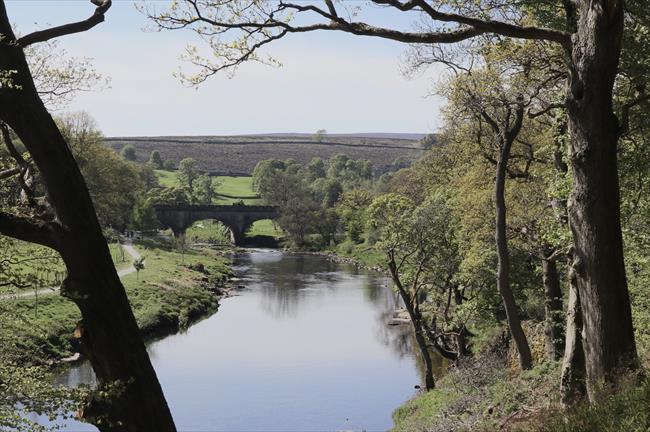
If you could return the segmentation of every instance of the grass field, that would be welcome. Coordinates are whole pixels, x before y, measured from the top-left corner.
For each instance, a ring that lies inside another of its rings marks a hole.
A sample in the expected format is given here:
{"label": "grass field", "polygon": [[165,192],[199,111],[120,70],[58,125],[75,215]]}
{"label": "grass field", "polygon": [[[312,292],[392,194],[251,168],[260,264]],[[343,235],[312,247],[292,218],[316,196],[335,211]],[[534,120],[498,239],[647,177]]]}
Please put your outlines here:
{"label": "grass field", "polygon": [[196,222],[186,230],[185,236],[190,242],[226,244],[230,244],[230,235],[225,226],[220,222],[212,220],[205,220]]}
{"label": "grass field", "polygon": [[[146,259],[145,269],[140,272],[139,276],[134,273],[122,278],[123,283],[140,329],[145,334],[164,329],[173,330],[184,327],[194,319],[216,309],[217,301],[213,294],[202,286],[207,276],[209,285],[221,286],[230,275],[228,260],[205,251],[189,251],[184,254],[160,249],[147,249],[140,247],[140,251]],[[5,317],[15,316],[17,320],[7,320],[9,324],[0,328],[0,340],[11,341],[12,346],[6,348],[24,355],[27,363],[36,363],[68,356],[73,353],[72,334],[80,315],[76,305],[59,295],[48,295],[43,297],[0,301],[0,309]],[[203,263],[209,275],[190,269],[189,265]]]}
{"label": "grass field", "polygon": [[177,176],[176,171],[155,170],[159,182],[161,186],[166,187],[176,187],[180,185],[180,183]]}
{"label": "grass field", "polygon": [[[219,176],[212,177],[217,194],[223,194],[235,197],[255,197],[256,193],[252,189],[252,177]],[[161,186],[168,187],[176,187],[180,185],[177,175],[177,171],[155,170]],[[220,196],[215,200],[215,204],[231,204],[240,201],[240,198],[233,198]],[[250,205],[257,205],[262,204],[262,200],[258,198],[243,198],[244,203]]]}

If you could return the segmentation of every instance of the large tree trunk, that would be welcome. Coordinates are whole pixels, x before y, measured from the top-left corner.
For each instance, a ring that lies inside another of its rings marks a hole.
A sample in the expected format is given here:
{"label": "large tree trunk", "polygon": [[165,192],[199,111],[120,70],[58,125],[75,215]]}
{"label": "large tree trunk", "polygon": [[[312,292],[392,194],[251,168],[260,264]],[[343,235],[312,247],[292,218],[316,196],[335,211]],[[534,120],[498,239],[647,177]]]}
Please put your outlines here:
{"label": "large tree trunk", "polygon": [[510,262],[506,233],[506,214],[505,193],[506,169],[513,140],[505,139],[502,145],[496,169],[495,191],[496,213],[496,230],[495,235],[498,259],[497,272],[497,287],[502,298],[507,318],[509,329],[518,351],[521,369],[526,370],[532,368],[532,357],[529,345],[522,327],[513,293],[509,284]]}
{"label": "large tree trunk", "polygon": [[542,260],[542,271],[545,299],[545,333],[547,357],[551,360],[558,360],[562,357],[564,345],[563,320],[563,308],[562,295],[556,259],[555,257],[548,257],[548,253]]}
{"label": "large tree trunk", "polygon": [[[65,140],[37,94],[22,48],[17,45],[7,17],[4,2],[0,0],[0,32],[5,38],[0,44],[0,70],[14,70],[13,81],[17,88],[0,87],[0,118],[14,130],[30,153],[42,176],[56,217],[53,221],[42,223],[50,227],[51,245],[61,253],[69,272],[61,292],[78,304],[83,320],[75,333],[79,337],[95,371],[100,386],[113,388],[108,398],[95,398],[85,410],[86,418],[95,423],[101,431],[140,432],[147,431],[168,432],[175,431],[173,420],[142,340],[124,289],[117,275],[84,181]],[[5,225],[0,227],[3,233],[37,240],[37,234],[19,230],[5,217]]]}
{"label": "large tree trunk", "polygon": [[584,345],[588,388],[591,398],[596,381],[615,382],[617,376],[626,369],[636,369],[638,364],[625,271],[620,218],[620,203],[617,167],[617,146],[619,125],[612,106],[613,85],[617,74],[623,28],[623,2],[619,0],[581,0],[579,4],[578,33],[574,35],[571,62],[570,88],[567,99],[574,185],[569,204],[569,217],[575,245],[575,265],[576,281],[583,318]]}

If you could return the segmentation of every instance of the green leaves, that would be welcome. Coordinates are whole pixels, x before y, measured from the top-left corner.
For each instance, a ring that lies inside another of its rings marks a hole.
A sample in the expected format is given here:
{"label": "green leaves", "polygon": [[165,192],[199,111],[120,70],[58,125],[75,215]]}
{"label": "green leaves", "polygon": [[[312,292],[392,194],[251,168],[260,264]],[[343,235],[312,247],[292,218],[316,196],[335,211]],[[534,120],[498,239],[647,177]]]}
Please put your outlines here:
{"label": "green leaves", "polygon": [[87,389],[82,387],[70,389],[64,386],[53,386],[51,374],[41,367],[30,367],[3,361],[0,356],[0,430],[9,430],[21,432],[44,432],[50,430],[59,429],[55,426],[45,427],[37,424],[24,414],[34,413],[54,420],[58,418],[72,418],[74,413],[88,393]]}

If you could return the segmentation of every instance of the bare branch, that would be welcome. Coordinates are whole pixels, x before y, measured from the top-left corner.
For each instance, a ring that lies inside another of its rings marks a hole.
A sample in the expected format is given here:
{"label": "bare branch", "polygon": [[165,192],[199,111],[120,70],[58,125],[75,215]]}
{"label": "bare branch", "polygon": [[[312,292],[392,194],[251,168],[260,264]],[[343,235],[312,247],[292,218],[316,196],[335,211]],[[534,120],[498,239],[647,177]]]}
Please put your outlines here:
{"label": "bare branch", "polygon": [[22,197],[33,207],[37,207],[37,203],[33,187],[34,180],[31,172],[31,168],[29,164],[18,151],[12,141],[9,129],[6,123],[0,121],[0,131],[4,142],[12,158],[17,162],[18,166],[17,168],[20,174],[19,179],[22,191]]}
{"label": "bare branch", "polygon": [[528,118],[536,118],[551,112],[552,111],[556,109],[560,109],[565,107],[565,103],[553,103],[544,108],[539,111],[534,112],[529,110],[528,114]]}
{"label": "bare branch", "polygon": [[16,167],[16,168],[7,169],[2,171],[0,171],[0,180],[8,178],[20,173],[21,171],[20,169]]}
{"label": "bare branch", "polygon": [[73,23],[63,25],[40,31],[36,31],[18,39],[17,44],[23,47],[26,47],[32,44],[47,41],[62,36],[86,31],[103,22],[105,13],[112,6],[112,0],[89,0],[98,7],[92,16],[85,20]]}
{"label": "bare branch", "polygon": [[338,15],[332,0],[325,0],[325,2],[331,15],[335,17],[338,17]]}
{"label": "bare branch", "polygon": [[565,32],[540,27],[524,26],[493,20],[475,18],[457,14],[451,14],[440,12],[436,10],[424,0],[414,0],[422,10],[430,16],[434,20],[444,22],[451,22],[469,26],[484,33],[492,33],[504,36],[526,39],[541,40],[545,40],[559,43],[565,47],[569,47],[571,43],[570,34]]}
{"label": "bare branch", "polygon": [[[570,33],[548,28],[521,25],[517,23],[461,14],[442,12],[436,9],[427,0],[371,0],[374,4],[391,7],[400,11],[421,13],[429,17],[434,24],[430,30],[409,31],[383,26],[375,26],[368,22],[354,22],[352,16],[345,18],[337,11],[333,0],[324,0],[325,8],[307,1],[289,2],[226,0],[216,2],[193,0],[182,0],[165,12],[159,13],[141,8],[160,30],[171,30],[188,29],[196,33],[205,40],[218,60],[216,64],[201,56],[195,47],[189,47],[186,58],[201,69],[197,76],[183,78],[195,85],[223,69],[234,68],[246,61],[262,61],[256,54],[260,47],[291,34],[318,31],[338,31],[362,36],[377,37],[410,44],[452,44],[468,40],[486,34],[493,34],[517,38],[548,41],[561,44],[567,50],[571,44]],[[235,32],[235,38],[220,38],[231,31]],[[297,19],[298,14],[306,16],[307,20]],[[440,28],[447,23],[454,24],[449,28]],[[268,63],[278,63],[269,58]]]}

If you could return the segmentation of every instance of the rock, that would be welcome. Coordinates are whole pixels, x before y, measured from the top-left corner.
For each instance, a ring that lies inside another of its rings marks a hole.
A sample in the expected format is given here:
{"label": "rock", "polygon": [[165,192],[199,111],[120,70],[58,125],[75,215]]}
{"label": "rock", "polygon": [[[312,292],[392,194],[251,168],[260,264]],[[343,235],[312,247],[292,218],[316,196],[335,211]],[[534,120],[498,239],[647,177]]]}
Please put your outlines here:
{"label": "rock", "polygon": [[399,325],[410,324],[411,322],[408,312],[405,309],[401,308],[392,313],[392,317],[388,320],[388,325],[393,326]]}
{"label": "rock", "polygon": [[61,359],[61,362],[64,363],[72,363],[77,361],[80,359],[81,355],[80,353],[74,353],[72,356]]}

